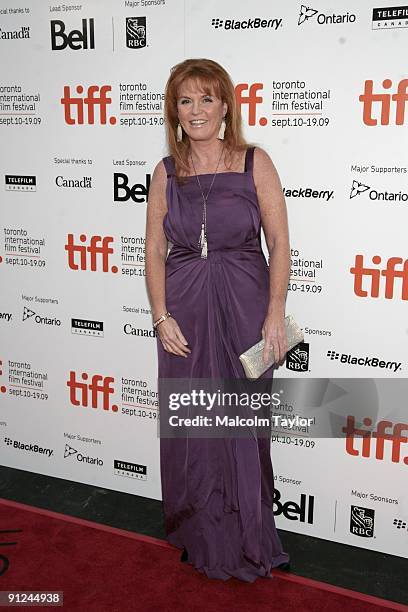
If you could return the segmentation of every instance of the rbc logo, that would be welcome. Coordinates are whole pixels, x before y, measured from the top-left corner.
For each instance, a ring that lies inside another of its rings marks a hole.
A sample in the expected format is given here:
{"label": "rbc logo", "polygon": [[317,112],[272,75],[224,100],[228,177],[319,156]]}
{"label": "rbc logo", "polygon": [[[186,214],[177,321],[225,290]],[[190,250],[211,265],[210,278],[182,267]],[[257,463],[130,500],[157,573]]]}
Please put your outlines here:
{"label": "rbc logo", "polygon": [[350,532],[354,535],[361,537],[373,537],[374,533],[374,517],[375,513],[374,509],[370,509],[359,506],[351,506],[350,523]]}
{"label": "rbc logo", "polygon": [[307,372],[309,365],[309,343],[301,342],[287,353],[286,358],[286,368],[292,371],[299,372]]}
{"label": "rbc logo", "polygon": [[53,20],[50,22],[51,28],[51,46],[52,50],[64,50],[68,46],[71,50],[90,49],[95,49],[94,38],[94,18],[89,18],[89,32],[88,30],[87,19],[82,19],[82,30],[73,30],[68,34],[65,33],[65,23],[60,20]]}

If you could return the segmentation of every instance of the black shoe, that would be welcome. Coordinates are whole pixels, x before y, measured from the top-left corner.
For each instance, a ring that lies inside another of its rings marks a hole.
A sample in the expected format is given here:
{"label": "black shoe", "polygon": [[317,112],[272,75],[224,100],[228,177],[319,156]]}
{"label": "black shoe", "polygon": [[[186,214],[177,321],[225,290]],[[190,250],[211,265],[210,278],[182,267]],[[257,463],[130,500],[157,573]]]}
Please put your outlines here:
{"label": "black shoe", "polygon": [[290,571],[290,562],[286,562],[279,564],[276,568],[283,571]]}
{"label": "black shoe", "polygon": [[181,554],[180,561],[183,562],[187,562],[188,560],[188,555],[187,551],[184,546],[182,553]]}

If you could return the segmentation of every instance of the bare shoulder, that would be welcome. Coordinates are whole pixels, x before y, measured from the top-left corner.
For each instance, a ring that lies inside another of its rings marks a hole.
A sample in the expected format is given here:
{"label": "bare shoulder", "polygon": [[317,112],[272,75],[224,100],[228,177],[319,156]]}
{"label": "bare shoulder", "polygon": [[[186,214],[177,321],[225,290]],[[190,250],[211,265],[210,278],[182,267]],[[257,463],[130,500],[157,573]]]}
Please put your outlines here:
{"label": "bare shoulder", "polygon": [[155,180],[155,182],[161,184],[166,183],[167,177],[167,171],[162,158],[156,165],[154,169],[152,177],[152,181]]}
{"label": "bare shoulder", "polygon": [[271,187],[272,186],[278,189],[281,189],[281,184],[278,172],[269,154],[265,150],[260,147],[255,147],[254,156],[254,168],[253,172],[255,185],[260,187],[267,186]]}
{"label": "bare shoulder", "polygon": [[148,205],[161,209],[166,212],[167,208],[166,197],[167,175],[167,171],[162,158],[156,165],[153,172],[150,184],[149,190]]}

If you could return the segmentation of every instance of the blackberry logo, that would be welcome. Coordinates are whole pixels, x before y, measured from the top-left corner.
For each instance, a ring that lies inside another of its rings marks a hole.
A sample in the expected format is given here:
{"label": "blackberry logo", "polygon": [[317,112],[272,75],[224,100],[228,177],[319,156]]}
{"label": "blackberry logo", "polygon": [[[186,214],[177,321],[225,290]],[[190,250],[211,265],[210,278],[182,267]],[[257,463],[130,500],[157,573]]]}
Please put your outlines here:
{"label": "blackberry logo", "polygon": [[331,360],[340,360],[341,363],[345,363],[351,365],[357,365],[367,367],[371,367],[384,369],[388,369],[394,372],[398,372],[401,368],[402,362],[397,362],[391,361],[386,362],[383,360],[381,360],[377,357],[358,357],[343,353],[341,354],[333,350],[328,350],[326,356]]}
{"label": "blackberry logo", "polygon": [[276,19],[262,19],[258,17],[256,18],[251,18],[244,20],[226,19],[212,18],[211,25],[216,29],[222,28],[225,30],[238,30],[245,29],[243,30],[260,29],[272,29],[276,30],[282,26],[282,19],[274,18]]}
{"label": "blackberry logo", "polygon": [[223,22],[224,21],[218,18],[213,18],[211,23],[214,28],[217,29],[223,26]]}
{"label": "blackberry logo", "polygon": [[301,342],[287,353],[286,358],[286,368],[292,371],[296,371],[303,372],[308,370],[309,364],[309,344],[307,343]]}
{"label": "blackberry logo", "polygon": [[365,192],[370,189],[370,187],[356,180],[353,180],[353,181],[350,193],[350,199],[351,199]]}
{"label": "blackberry logo", "polygon": [[8,445],[12,445],[12,440],[10,438],[6,437],[5,436],[4,440],[6,444],[6,445],[10,446]]}
{"label": "blackberry logo", "polygon": [[350,523],[350,532],[354,535],[361,537],[373,537],[374,533],[374,521],[375,513],[374,509],[365,508],[360,506],[351,506]]}
{"label": "blackberry logo", "polygon": [[42,447],[35,443],[24,443],[17,440],[13,440],[8,437],[4,437],[4,441],[7,446],[11,446],[15,449],[42,454],[51,457],[53,454],[53,449]]}
{"label": "blackberry logo", "polygon": [[403,521],[400,519],[394,519],[393,521],[393,525],[396,526],[397,529],[404,529],[404,531],[407,527],[407,522]]}
{"label": "blackberry logo", "polygon": [[126,44],[127,48],[135,49],[142,48],[146,47],[146,17],[130,17],[126,19]]}

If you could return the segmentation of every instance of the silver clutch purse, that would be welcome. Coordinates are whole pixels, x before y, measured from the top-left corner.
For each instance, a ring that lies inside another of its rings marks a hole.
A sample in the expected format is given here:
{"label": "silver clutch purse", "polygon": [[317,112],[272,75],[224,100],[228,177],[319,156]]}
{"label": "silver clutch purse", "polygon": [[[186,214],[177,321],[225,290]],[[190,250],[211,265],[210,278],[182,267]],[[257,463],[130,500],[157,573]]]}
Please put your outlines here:
{"label": "silver clutch purse", "polygon": [[[262,375],[274,362],[273,355],[273,348],[270,352],[271,356],[267,364],[264,363],[263,358],[263,351],[265,343],[263,337],[259,342],[252,346],[239,356],[239,358],[244,368],[247,378],[255,379]],[[304,340],[304,335],[299,326],[294,319],[292,315],[285,316],[285,323],[288,351]]]}

